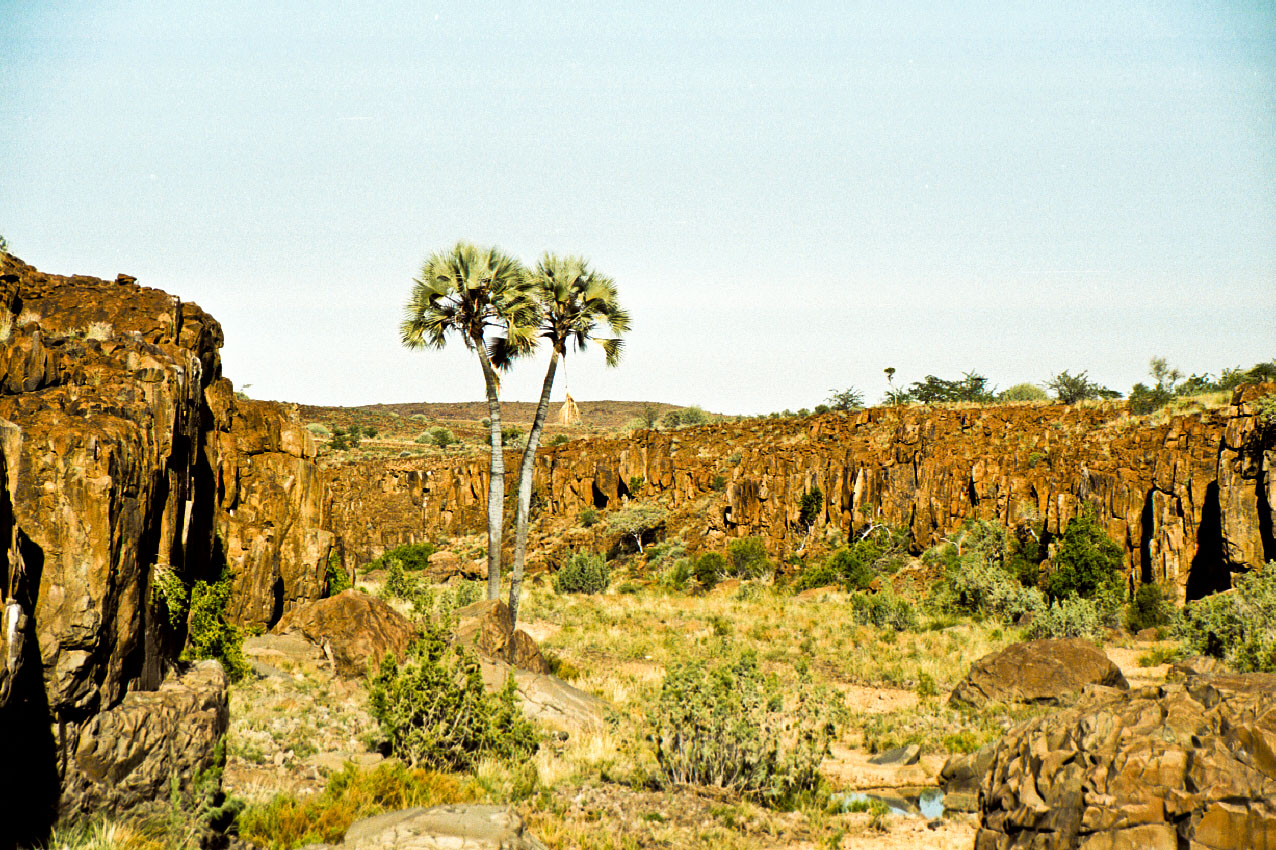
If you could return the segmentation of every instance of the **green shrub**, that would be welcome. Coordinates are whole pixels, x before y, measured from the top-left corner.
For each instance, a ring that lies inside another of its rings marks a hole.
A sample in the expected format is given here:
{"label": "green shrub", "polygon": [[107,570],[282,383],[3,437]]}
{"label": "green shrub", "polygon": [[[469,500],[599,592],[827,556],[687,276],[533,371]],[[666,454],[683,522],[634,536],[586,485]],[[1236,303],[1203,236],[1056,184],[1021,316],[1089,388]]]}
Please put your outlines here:
{"label": "green shrub", "polygon": [[875,594],[853,593],[850,598],[851,618],[855,623],[890,629],[896,632],[917,629],[919,620],[914,606],[907,600],[896,595],[887,588]]}
{"label": "green shrub", "polygon": [[427,430],[422,436],[426,438],[424,441],[418,438],[418,442],[430,442],[442,449],[446,449],[447,447],[456,443],[457,441],[452,431],[442,426],[436,426]]}
{"label": "green shrub", "polygon": [[662,586],[672,590],[681,591],[686,589],[687,585],[694,575],[694,565],[692,559],[687,557],[683,557],[676,560],[661,572],[659,581]]}
{"label": "green shrub", "polygon": [[592,594],[605,592],[610,580],[610,567],[600,555],[588,553],[579,553],[572,556],[567,563],[556,572],[553,578],[553,588],[559,594],[574,593]]}
{"label": "green shrub", "polygon": [[792,806],[806,793],[814,792],[820,785],[819,764],[826,755],[834,718],[831,699],[803,680],[794,693],[792,688],[782,688],[774,677],[763,677],[751,652],[713,664],[698,662],[676,664],[667,671],[653,715],[657,760],[665,780],[670,783],[707,785],[724,788],[760,803],[782,808]]}
{"label": "green shrub", "polygon": [[877,574],[894,572],[903,556],[907,540],[907,530],[881,527],[836,550],[821,564],[816,564],[806,567],[799,575],[795,586],[796,590],[839,584],[850,590],[863,589],[869,586]]}
{"label": "green shrub", "polygon": [[1049,608],[1036,615],[1026,630],[1025,635],[1028,639],[1079,637],[1096,640],[1102,636],[1102,623],[1099,607],[1094,600],[1075,597],[1067,597],[1051,604]]}
{"label": "green shrub", "polygon": [[1052,559],[1054,569],[1045,579],[1044,588],[1047,598],[1053,601],[1075,596],[1085,599],[1094,599],[1103,591],[1119,591],[1122,576],[1124,557],[1123,549],[1110,538],[1096,520],[1092,509],[1088,506],[1070,521],[1063,534]]}
{"label": "green shrub", "polygon": [[714,552],[709,552],[701,555],[696,559],[693,571],[696,580],[704,589],[711,589],[719,583],[726,574],[727,570],[727,561],[721,554]]}
{"label": "green shrub", "polygon": [[1241,672],[1276,672],[1276,561],[1269,561],[1266,566],[1236,578],[1234,592],[1216,594],[1194,601],[1186,607],[1176,633],[1195,652],[1223,659]]}
{"label": "green shrub", "polygon": [[643,488],[646,482],[643,476],[637,475],[630,478],[627,483],[628,492],[632,495],[639,493]]}
{"label": "green shrub", "polygon": [[1055,393],[1057,401],[1064,404],[1074,404],[1084,400],[1093,399],[1108,399],[1121,397],[1119,393],[1102,386],[1090,380],[1084,370],[1074,377],[1066,370],[1051,378],[1046,384],[1046,388]]}
{"label": "green shrub", "polygon": [[429,557],[439,550],[433,543],[411,543],[398,546],[385,552],[365,566],[365,571],[369,572],[376,569],[389,568],[391,561],[397,561],[402,570],[413,572],[421,571],[428,567]]}
{"label": "green shrub", "polygon": [[770,569],[770,565],[765,546],[761,539],[756,537],[745,537],[730,542],[727,551],[727,558],[729,562],[729,573],[735,576],[748,579],[762,576]]}
{"label": "green shrub", "polygon": [[306,428],[310,433],[318,438],[326,440],[331,436],[332,432],[325,426],[322,423],[314,422],[306,425]]}
{"label": "green shrub", "polygon": [[152,602],[164,604],[169,625],[175,629],[181,626],[185,619],[189,609],[190,597],[190,589],[171,567],[157,567],[152,576],[151,594]]}
{"label": "green shrub", "polygon": [[799,502],[799,521],[801,525],[809,528],[814,525],[824,507],[824,494],[818,486],[812,486],[811,490],[803,494]]}
{"label": "green shrub", "polygon": [[1128,412],[1132,415],[1138,416],[1150,414],[1160,409],[1169,403],[1174,397],[1173,393],[1166,389],[1158,387],[1149,387],[1142,383],[1136,383],[1128,396]]}
{"label": "green shrub", "polygon": [[1002,402],[1026,402],[1047,401],[1048,397],[1045,391],[1033,383],[1021,383],[1012,386],[998,394],[997,399]]}
{"label": "green shrub", "polygon": [[1166,600],[1161,587],[1154,583],[1140,584],[1127,610],[1127,625],[1130,630],[1136,632],[1145,629],[1171,625],[1174,621],[1176,612],[1174,606]]}
{"label": "green shrub", "polygon": [[224,613],[232,591],[232,575],[225,571],[217,582],[211,583],[197,580],[192,589],[191,594],[188,639],[186,656],[193,659],[215,659],[220,661],[231,681],[238,681],[251,672],[242,650],[244,636],[242,629],[227,622]]}
{"label": "green shrub", "polygon": [[352,586],[351,580],[342,564],[340,554],[335,549],[330,552],[327,568],[327,596],[335,596]]}
{"label": "green shrub", "polygon": [[412,647],[401,667],[390,654],[382,661],[380,670],[369,684],[369,709],[388,741],[393,754],[413,766],[462,771],[473,770],[484,757],[525,758],[537,749],[536,734],[516,703],[513,677],[499,694],[489,695],[484,688],[478,661],[463,648],[448,645],[448,632],[444,625],[430,625]]}
{"label": "green shrub", "polygon": [[523,429],[517,426],[507,426],[502,429],[501,438],[501,446],[518,446],[525,436]]}
{"label": "green shrub", "polygon": [[549,439],[548,444],[551,447],[555,447],[563,445],[571,441],[567,434],[559,433],[554,435]]}
{"label": "green shrub", "polygon": [[578,521],[581,526],[585,528],[593,527],[599,520],[599,516],[597,510],[592,507],[585,507],[580,510],[578,514]]}

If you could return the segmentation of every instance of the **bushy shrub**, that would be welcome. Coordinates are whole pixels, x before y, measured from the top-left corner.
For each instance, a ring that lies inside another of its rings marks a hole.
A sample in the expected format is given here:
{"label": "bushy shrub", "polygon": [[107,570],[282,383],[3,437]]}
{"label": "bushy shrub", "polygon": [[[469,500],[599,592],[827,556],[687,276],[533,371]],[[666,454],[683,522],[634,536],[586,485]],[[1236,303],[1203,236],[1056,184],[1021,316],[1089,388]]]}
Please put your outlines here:
{"label": "bushy shrub", "polygon": [[330,553],[327,568],[327,590],[328,596],[335,596],[352,586],[351,580],[343,566],[339,552],[333,549]]}
{"label": "bushy shrub", "polygon": [[1242,672],[1276,672],[1276,561],[1269,561],[1266,566],[1237,578],[1233,592],[1215,594],[1193,602],[1187,606],[1176,632],[1194,652],[1223,659]]}
{"label": "bushy shrub", "polygon": [[314,422],[306,425],[306,429],[312,434],[318,438],[325,440],[329,438],[332,432],[323,423]]}
{"label": "bushy shrub", "polygon": [[196,581],[191,591],[188,639],[186,656],[195,659],[215,659],[220,661],[231,681],[239,681],[251,671],[244,657],[242,649],[244,636],[242,629],[227,622],[224,613],[232,591],[232,575],[225,571],[215,583]]}
{"label": "bushy shrub", "polygon": [[1045,610],[1036,615],[1024,633],[1029,639],[1078,637],[1097,640],[1102,635],[1102,622],[1099,607],[1094,600],[1075,597],[1068,597],[1053,603]]}
{"label": "bushy shrub", "polygon": [[549,439],[548,444],[551,447],[555,447],[563,445],[571,441],[567,434],[559,433],[554,435]]}
{"label": "bushy shrub", "polygon": [[1065,404],[1073,404],[1090,399],[1104,399],[1119,398],[1121,394],[1091,381],[1084,370],[1074,377],[1066,370],[1054,376],[1046,383],[1047,388],[1054,393],[1059,402]]}
{"label": "bushy shrub", "polygon": [[800,573],[794,586],[795,590],[839,584],[850,590],[866,588],[878,574],[895,572],[903,555],[908,539],[906,530],[881,527],[836,550],[821,563],[808,566]]}
{"label": "bushy shrub", "polygon": [[1165,598],[1161,587],[1154,583],[1146,583],[1139,586],[1127,610],[1127,625],[1130,630],[1136,632],[1144,629],[1167,626],[1173,623],[1176,612],[1174,606]]}
{"label": "bushy shrub", "polygon": [[1045,391],[1033,383],[1021,383],[1012,386],[998,394],[997,399],[1002,402],[1026,402],[1047,401],[1048,397]]}
{"label": "bushy shrub", "polygon": [[755,655],[747,652],[716,664],[697,662],[674,665],[666,674],[654,712],[657,760],[666,782],[723,787],[757,802],[781,808],[793,805],[803,793],[816,790],[820,782],[819,765],[825,756],[833,728],[832,700],[804,680],[795,691],[781,688],[778,680],[760,674]]}
{"label": "bushy shrub", "polygon": [[922,559],[927,563],[944,565],[944,577],[932,586],[927,599],[929,609],[942,614],[971,614],[994,617],[1008,621],[1044,608],[1044,600],[1035,585],[1044,550],[1037,527],[1028,523],[1021,523],[1008,532],[998,521],[968,520],[961,529],[949,535],[945,542],[925,552]]}
{"label": "bushy shrub", "polygon": [[1173,393],[1166,389],[1158,387],[1149,387],[1142,383],[1136,383],[1128,396],[1128,412],[1132,415],[1140,416],[1152,413],[1167,405],[1174,397]]}
{"label": "bushy shrub", "polygon": [[567,563],[556,572],[553,578],[553,588],[559,594],[574,593],[592,594],[605,592],[610,579],[610,567],[600,555],[589,553],[577,553],[571,557]]}
{"label": "bushy shrub", "polygon": [[388,654],[369,687],[369,709],[389,743],[392,753],[411,765],[460,771],[473,770],[484,757],[512,758],[529,756],[537,747],[536,733],[517,705],[512,676],[500,693],[491,696],[485,691],[478,661],[464,649],[448,645],[446,628],[441,625],[426,626],[423,636],[414,643],[402,666]]}
{"label": "bushy shrub", "polygon": [[418,438],[418,442],[430,442],[442,449],[446,449],[447,447],[456,443],[457,441],[452,431],[442,426],[436,426],[427,430],[422,436],[426,438],[424,441]]}
{"label": "bushy shrub", "polygon": [[364,569],[369,572],[376,569],[388,568],[391,561],[397,561],[402,570],[413,572],[424,570],[428,567],[430,556],[439,550],[433,543],[412,543],[398,546],[387,551],[367,564]]}
{"label": "bushy shrub", "polygon": [[756,537],[746,537],[730,541],[727,550],[727,558],[731,575],[746,579],[760,577],[770,569],[770,563],[765,546],[761,539]]}
{"label": "bushy shrub", "polygon": [[693,570],[693,574],[697,582],[705,589],[712,589],[726,574],[728,566],[727,561],[721,554],[714,552],[709,552],[701,555],[696,559]]}
{"label": "bushy shrub", "polygon": [[851,619],[858,624],[892,629],[896,632],[917,629],[918,619],[915,608],[909,601],[896,595],[887,588],[877,593],[871,594],[856,592],[850,596]]}
{"label": "bushy shrub", "polygon": [[1096,521],[1093,511],[1087,506],[1080,514],[1072,519],[1066,527],[1052,559],[1053,571],[1046,577],[1043,588],[1048,598],[1053,601],[1069,597],[1096,598],[1102,592],[1120,591],[1124,557],[1123,550]]}
{"label": "bushy shrub", "polygon": [[597,510],[592,507],[585,507],[580,510],[578,514],[578,522],[582,527],[587,528],[593,527],[599,520],[599,516]]}
{"label": "bushy shrub", "polygon": [[954,594],[953,607],[961,610],[1007,620],[1014,620],[1028,613],[1036,613],[1045,609],[1045,599],[1036,587],[1026,587],[1005,569],[983,559],[969,558],[952,575],[950,581]]}
{"label": "bushy shrub", "polygon": [[680,557],[661,572],[659,581],[662,586],[672,590],[681,591],[686,589],[687,585],[694,575],[694,561],[688,557]]}
{"label": "bushy shrub", "polygon": [[799,502],[799,521],[802,526],[809,527],[813,526],[823,509],[824,495],[821,489],[817,486],[812,486],[811,490],[803,494]]}

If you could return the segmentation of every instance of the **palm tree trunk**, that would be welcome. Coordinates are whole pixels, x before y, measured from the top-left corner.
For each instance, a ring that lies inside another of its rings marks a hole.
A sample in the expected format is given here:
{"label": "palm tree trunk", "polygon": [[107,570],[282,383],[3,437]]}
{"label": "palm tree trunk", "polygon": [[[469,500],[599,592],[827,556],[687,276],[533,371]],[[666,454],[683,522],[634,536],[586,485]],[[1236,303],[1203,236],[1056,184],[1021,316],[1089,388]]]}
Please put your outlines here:
{"label": "palm tree trunk", "polygon": [[541,394],[521,462],[515,518],[515,537],[509,602],[512,623],[516,624],[524,567],[529,526],[529,518],[535,457],[548,409],[559,356],[557,349],[551,346],[552,352]]}
{"label": "palm tree trunk", "polygon": [[501,578],[501,558],[505,474],[502,441],[502,430],[497,376],[481,340],[476,347],[483,371],[489,412],[491,453],[488,501],[488,582],[487,599],[492,600],[499,599]]}

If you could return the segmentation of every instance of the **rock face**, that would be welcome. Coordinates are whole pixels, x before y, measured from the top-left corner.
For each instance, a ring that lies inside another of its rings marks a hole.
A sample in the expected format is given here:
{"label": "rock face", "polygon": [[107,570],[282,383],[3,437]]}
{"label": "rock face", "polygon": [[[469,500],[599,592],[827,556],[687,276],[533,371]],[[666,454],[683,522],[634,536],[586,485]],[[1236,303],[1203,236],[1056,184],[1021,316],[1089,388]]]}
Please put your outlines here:
{"label": "rock face", "polygon": [[342,850],[504,850],[545,850],[545,846],[527,831],[521,818],[511,810],[498,806],[471,804],[408,809],[378,815],[353,823],[339,845],[312,845],[308,850],[332,847]]}
{"label": "rock face", "polygon": [[981,791],[977,850],[1093,848],[1244,850],[1276,846],[1276,675],[1197,677],[1187,683],[1145,688],[1127,695],[1100,689],[1083,704],[1020,725],[999,743]]}
{"label": "rock face", "polygon": [[331,654],[337,674],[346,677],[363,677],[371,664],[375,668],[386,654],[392,654],[401,662],[417,632],[409,621],[382,600],[350,588],[334,597],[307,604],[286,614],[273,630],[276,635],[299,635]]}
{"label": "rock face", "polygon": [[483,600],[460,609],[456,613],[457,618],[456,639],[459,644],[476,649],[488,657],[501,660],[515,667],[535,673],[551,673],[551,668],[534,641],[525,631],[514,629],[509,607],[502,602],[495,600]]}
{"label": "rock face", "polygon": [[979,707],[989,702],[1059,704],[1089,684],[1124,689],[1130,687],[1118,666],[1093,644],[1077,638],[1024,641],[984,656],[973,663],[969,673],[954,689],[949,703]]}
{"label": "rock face", "polygon": [[[917,550],[928,547],[969,518],[1043,521],[1047,535],[1058,535],[1084,504],[1092,505],[1109,534],[1125,548],[1130,581],[1165,583],[1191,599],[1230,585],[1231,572],[1255,567],[1276,554],[1272,515],[1276,507],[1276,448],[1262,444],[1253,400],[1276,385],[1241,387],[1226,409],[1177,416],[1162,424],[1130,427],[1121,407],[1016,406],[957,409],[920,407],[884,408],[803,419],[720,424],[672,432],[636,431],[628,439],[576,441],[540,450],[535,479],[546,512],[529,551],[608,546],[601,524],[591,530],[572,528],[582,507],[611,508],[630,496],[626,482],[637,475],[645,479],[644,496],[655,495],[671,510],[669,528],[678,528],[689,546],[721,545],[726,538],[760,534],[773,551],[798,548],[809,531],[799,520],[801,496],[816,487],[825,495],[814,527],[856,530],[873,521],[908,527]],[[350,559],[366,561],[395,545],[423,540],[437,532],[466,533],[484,528],[487,463],[479,459],[366,461],[324,471],[336,500],[332,521]]]}
{"label": "rock face", "polygon": [[177,776],[180,788],[192,788],[198,773],[215,767],[215,748],[230,726],[226,677],[217,661],[202,661],[182,676],[170,676],[157,691],[130,691],[119,705],[93,716],[82,729],[63,782],[61,807],[65,813],[100,812],[120,814],[156,801],[167,803],[172,777]]}
{"label": "rock face", "polygon": [[158,579],[213,580],[227,567],[239,575],[238,620],[272,623],[288,606],[321,596],[331,535],[323,530],[327,502],[313,462],[315,446],[281,406],[237,399],[220,366],[221,327],[200,308],[122,276],[115,281],[46,275],[5,254],[0,254],[0,588],[5,596],[0,675],[0,761],[28,765],[23,776],[0,770],[0,818],[15,841],[36,842],[58,812],[98,802],[97,792],[59,798],[59,787],[78,780],[60,773],[72,769],[94,718],[122,706],[127,694],[159,689],[185,641],[185,622],[170,622],[156,589]]}

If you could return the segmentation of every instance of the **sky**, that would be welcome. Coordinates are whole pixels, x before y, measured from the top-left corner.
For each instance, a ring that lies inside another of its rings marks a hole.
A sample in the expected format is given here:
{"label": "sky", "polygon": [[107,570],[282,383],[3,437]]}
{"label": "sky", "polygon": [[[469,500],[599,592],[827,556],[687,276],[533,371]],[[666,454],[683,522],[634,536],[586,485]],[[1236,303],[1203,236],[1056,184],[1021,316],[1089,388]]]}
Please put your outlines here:
{"label": "sky", "polygon": [[[742,415],[813,406],[849,386],[878,401],[890,366],[897,384],[976,371],[1000,388],[1070,370],[1126,392],[1156,355],[1192,374],[1276,358],[1276,2],[908,2],[758,3],[410,2],[0,2],[0,230],[15,255],[46,272],[114,278],[120,272],[199,304],[224,325],[224,373],[251,396],[314,404],[480,400],[483,384],[477,360],[458,343],[441,352],[405,351],[398,342],[403,306],[425,257],[463,240],[498,246],[532,264],[544,251],[581,255],[614,279],[633,320],[621,365],[606,370],[600,350],[568,357],[564,384],[577,400],[650,399]],[[503,399],[535,400],[548,358],[521,363],[503,382]]]}

